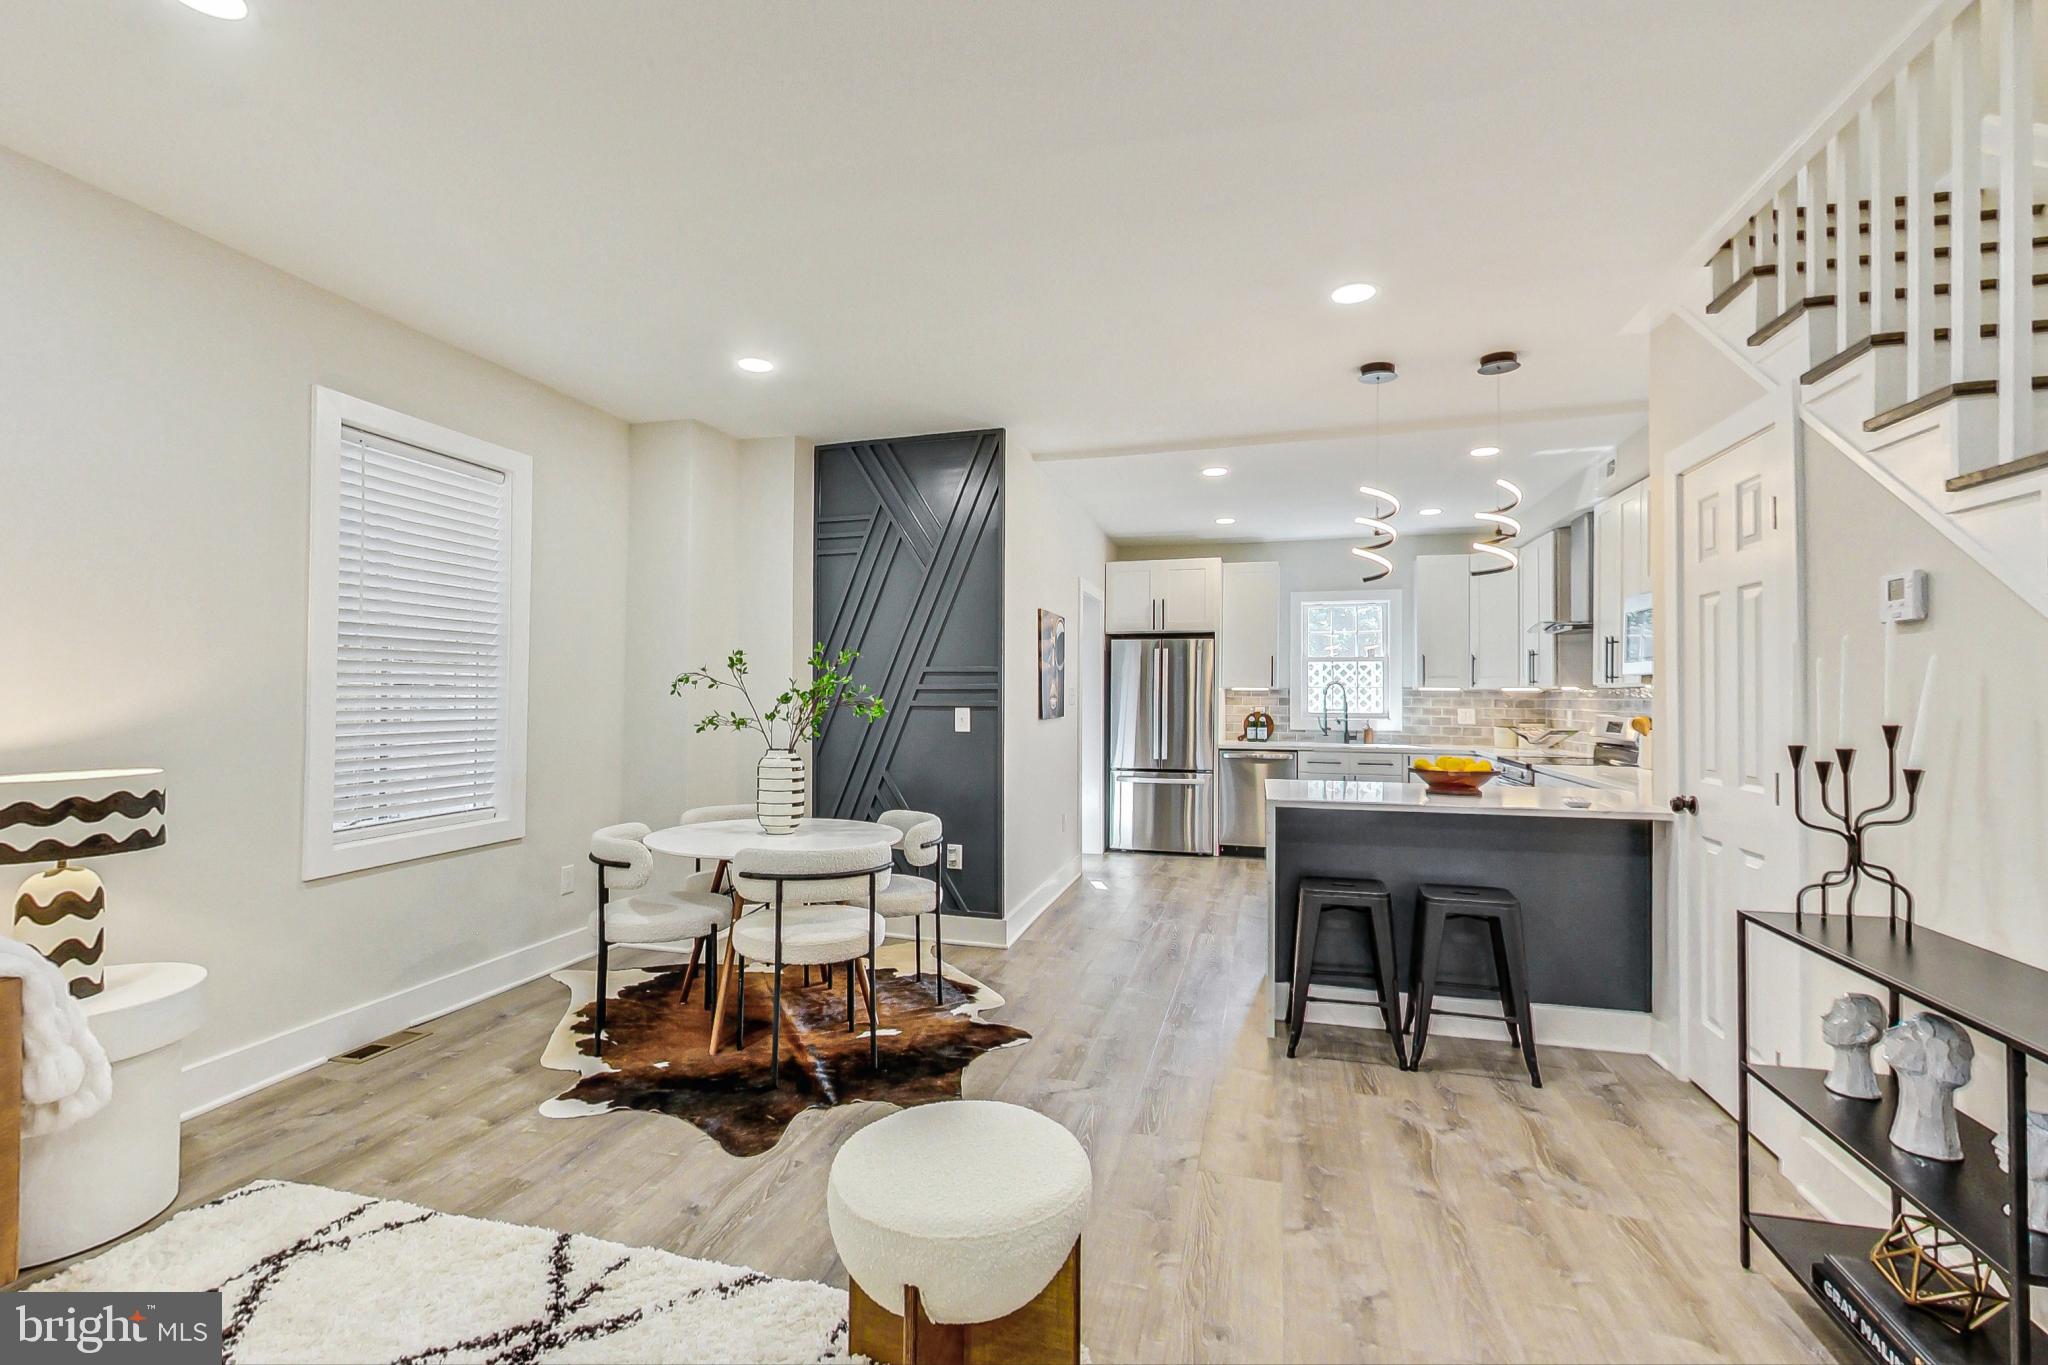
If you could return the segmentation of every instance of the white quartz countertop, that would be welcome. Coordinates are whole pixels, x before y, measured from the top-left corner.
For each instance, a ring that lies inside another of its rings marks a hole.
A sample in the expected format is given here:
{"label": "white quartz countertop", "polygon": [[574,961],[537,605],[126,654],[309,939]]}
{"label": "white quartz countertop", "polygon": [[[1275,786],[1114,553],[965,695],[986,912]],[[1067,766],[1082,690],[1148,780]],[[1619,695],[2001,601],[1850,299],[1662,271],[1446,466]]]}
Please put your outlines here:
{"label": "white quartz countertop", "polygon": [[1442,743],[1430,745],[1401,743],[1344,743],[1334,740],[1289,740],[1253,741],[1232,739],[1221,741],[1219,748],[1223,750],[1265,750],[1282,752],[1333,751],[1373,754],[1492,754],[1494,750],[1485,747]]}
{"label": "white quartz countertop", "polygon": [[1500,815],[1612,820],[1617,819],[1669,822],[1674,818],[1669,808],[1654,805],[1637,794],[1599,788],[1515,787],[1493,782],[1474,795],[1437,795],[1419,783],[1362,780],[1268,780],[1265,785],[1267,807],[1423,811],[1453,815]]}

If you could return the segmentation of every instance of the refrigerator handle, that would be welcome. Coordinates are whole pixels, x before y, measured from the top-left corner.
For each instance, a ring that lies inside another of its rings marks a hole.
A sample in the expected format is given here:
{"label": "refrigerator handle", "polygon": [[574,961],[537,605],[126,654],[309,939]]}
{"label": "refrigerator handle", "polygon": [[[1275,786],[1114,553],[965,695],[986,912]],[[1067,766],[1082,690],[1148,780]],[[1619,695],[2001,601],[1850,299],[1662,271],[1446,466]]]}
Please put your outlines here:
{"label": "refrigerator handle", "polygon": [[1153,649],[1154,671],[1154,717],[1153,756],[1156,761],[1163,761],[1166,756],[1167,739],[1166,696],[1167,652],[1164,646],[1155,645]]}

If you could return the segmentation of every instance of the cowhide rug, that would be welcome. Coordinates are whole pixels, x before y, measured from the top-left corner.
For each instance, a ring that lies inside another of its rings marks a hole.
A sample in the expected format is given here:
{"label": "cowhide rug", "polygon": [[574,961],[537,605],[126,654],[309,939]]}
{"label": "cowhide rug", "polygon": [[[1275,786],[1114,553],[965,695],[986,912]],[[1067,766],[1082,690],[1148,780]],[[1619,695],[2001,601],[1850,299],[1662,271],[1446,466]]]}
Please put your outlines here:
{"label": "cowhide rug", "polygon": [[582,1073],[578,1083],[540,1107],[546,1117],[569,1118],[626,1109],[663,1113],[691,1122],[734,1156],[753,1156],[773,1148],[793,1119],[806,1110],[869,1100],[908,1106],[961,1097],[961,1074],[975,1058],[988,1051],[1029,1042],[1029,1033],[978,1016],[1005,1003],[992,989],[948,965],[943,1005],[934,999],[928,949],[923,981],[915,980],[912,945],[892,942],[880,949],[877,979],[879,1070],[870,1068],[866,1010],[856,995],[853,1030],[847,1030],[845,972],[836,969],[829,988],[815,968],[806,986],[801,968],[786,968],[782,996],[781,1086],[770,1084],[772,973],[764,963],[741,974],[746,994],[746,1046],[735,1046],[736,1010],[727,1022],[720,1054],[707,1053],[713,1015],[702,1008],[700,972],[687,1004],[679,1002],[682,968],[611,970],[604,1057],[593,1056],[594,970],[564,970],[553,975],[569,989],[569,1007],[542,1055],[544,1067]]}

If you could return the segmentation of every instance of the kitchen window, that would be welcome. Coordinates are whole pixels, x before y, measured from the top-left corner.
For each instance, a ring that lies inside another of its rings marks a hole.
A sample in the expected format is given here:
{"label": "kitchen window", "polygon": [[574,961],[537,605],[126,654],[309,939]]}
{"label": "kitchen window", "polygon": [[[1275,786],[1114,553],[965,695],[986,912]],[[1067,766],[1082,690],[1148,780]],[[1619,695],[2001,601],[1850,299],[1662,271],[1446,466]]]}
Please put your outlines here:
{"label": "kitchen window", "polygon": [[[1355,729],[1367,723],[1386,729],[1399,728],[1402,690],[1401,603],[1398,591],[1330,591],[1292,594],[1296,666],[1291,716],[1296,729],[1339,728],[1347,722]],[[1341,687],[1345,713],[1339,714],[1337,686]],[[1326,717],[1323,707],[1326,691],[1332,708]]]}
{"label": "kitchen window", "polygon": [[526,456],[323,388],[316,391],[310,533],[308,692],[302,877],[308,880],[521,838],[524,830],[531,463]]}

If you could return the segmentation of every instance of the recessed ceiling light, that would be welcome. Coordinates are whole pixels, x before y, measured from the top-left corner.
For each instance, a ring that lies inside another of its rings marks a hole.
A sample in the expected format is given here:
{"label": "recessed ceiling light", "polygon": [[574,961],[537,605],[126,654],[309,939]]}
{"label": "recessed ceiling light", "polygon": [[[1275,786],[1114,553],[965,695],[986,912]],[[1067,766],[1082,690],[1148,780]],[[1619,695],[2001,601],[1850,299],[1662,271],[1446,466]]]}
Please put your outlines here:
{"label": "recessed ceiling light", "polygon": [[1216,466],[1202,468],[1201,473],[1204,477],[1215,478],[1227,476],[1230,472],[1228,467]]}
{"label": "recessed ceiling light", "polygon": [[248,6],[245,0],[181,0],[187,7],[210,17],[226,20],[241,20],[248,16]]}
{"label": "recessed ceiling light", "polygon": [[774,363],[767,359],[756,357],[742,357],[735,362],[738,368],[748,373],[763,374],[771,372],[775,369]]}
{"label": "recessed ceiling light", "polygon": [[1500,447],[1491,445],[1483,445],[1472,448],[1469,453],[1472,458],[1488,458],[1496,456],[1501,453]]}
{"label": "recessed ceiling light", "polygon": [[1418,510],[1418,515],[1424,517],[1432,517],[1441,515],[1443,509],[1439,507],[1425,507]]}
{"label": "recessed ceiling light", "polygon": [[1234,517],[1219,517],[1215,519],[1215,524],[1222,526],[1234,525],[1236,520]]}
{"label": "recessed ceiling light", "polygon": [[1333,302],[1343,305],[1358,304],[1369,300],[1377,294],[1376,287],[1365,283],[1347,283],[1333,290],[1330,297]]}

